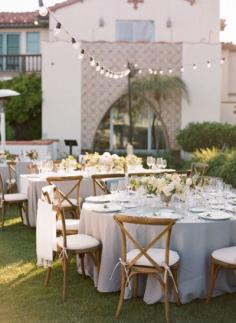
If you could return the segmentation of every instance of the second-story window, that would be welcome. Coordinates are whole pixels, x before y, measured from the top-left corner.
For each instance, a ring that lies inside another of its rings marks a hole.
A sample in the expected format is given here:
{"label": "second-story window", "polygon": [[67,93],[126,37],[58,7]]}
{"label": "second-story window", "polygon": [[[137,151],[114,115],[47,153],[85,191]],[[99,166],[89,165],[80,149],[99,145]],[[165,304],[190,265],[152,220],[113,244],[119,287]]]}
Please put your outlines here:
{"label": "second-story window", "polygon": [[36,54],[40,53],[40,33],[38,32],[27,32],[27,42],[26,49],[28,54]]}
{"label": "second-story window", "polygon": [[144,20],[118,20],[116,23],[116,40],[119,41],[128,41],[132,42],[141,41],[148,41],[150,42],[155,40],[155,26],[154,21]]}

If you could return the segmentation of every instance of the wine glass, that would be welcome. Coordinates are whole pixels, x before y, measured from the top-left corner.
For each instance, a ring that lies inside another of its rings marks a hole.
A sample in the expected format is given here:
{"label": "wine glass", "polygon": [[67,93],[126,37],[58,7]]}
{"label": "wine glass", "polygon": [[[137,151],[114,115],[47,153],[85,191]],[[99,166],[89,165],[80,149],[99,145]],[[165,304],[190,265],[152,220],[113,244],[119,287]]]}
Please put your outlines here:
{"label": "wine glass", "polygon": [[162,159],[162,167],[164,170],[167,166],[167,160],[166,159]]}
{"label": "wine glass", "polygon": [[147,159],[147,164],[150,170],[151,166],[152,168],[153,162],[153,157],[152,156],[148,156]]}
{"label": "wine glass", "polygon": [[162,158],[157,158],[156,161],[156,165],[157,169],[161,169],[162,167]]}

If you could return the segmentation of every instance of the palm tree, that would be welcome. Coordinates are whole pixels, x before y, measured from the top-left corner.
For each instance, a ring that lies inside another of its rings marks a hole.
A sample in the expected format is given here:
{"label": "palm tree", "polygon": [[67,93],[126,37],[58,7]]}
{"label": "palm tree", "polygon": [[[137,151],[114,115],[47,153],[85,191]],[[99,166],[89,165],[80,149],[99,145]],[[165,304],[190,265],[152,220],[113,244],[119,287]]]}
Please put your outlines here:
{"label": "palm tree", "polygon": [[[169,98],[173,97],[175,95],[180,95],[188,101],[189,101],[189,95],[187,87],[185,83],[181,78],[177,76],[165,75],[152,75],[137,79],[132,82],[132,94],[138,96],[142,95],[148,99],[152,96],[155,100],[158,108],[156,112],[160,120],[162,120],[162,103]],[[169,149],[169,143],[167,130],[163,122],[163,127],[165,139],[167,144],[167,149]],[[156,115],[154,115],[152,126],[153,130],[155,123]]]}

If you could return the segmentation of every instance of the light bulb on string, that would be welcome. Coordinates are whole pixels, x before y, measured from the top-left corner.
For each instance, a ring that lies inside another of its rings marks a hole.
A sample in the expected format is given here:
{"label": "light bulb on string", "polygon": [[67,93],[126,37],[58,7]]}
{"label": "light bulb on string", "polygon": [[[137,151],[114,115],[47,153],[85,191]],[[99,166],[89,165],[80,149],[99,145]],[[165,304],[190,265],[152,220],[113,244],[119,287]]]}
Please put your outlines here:
{"label": "light bulb on string", "polygon": [[197,65],[195,64],[193,64],[193,70],[197,70]]}
{"label": "light bulb on string", "polygon": [[101,68],[99,62],[96,62],[96,71],[98,71],[99,72]]}
{"label": "light bulb on string", "polygon": [[91,56],[90,59],[90,64],[93,68],[96,64],[96,63],[93,56]]}
{"label": "light bulb on string", "polygon": [[156,70],[152,73],[155,75],[157,75],[157,71]]}
{"label": "light bulb on string", "polygon": [[80,47],[80,42],[76,41],[77,40],[73,37],[72,36],[71,40],[73,48],[76,50]]}
{"label": "light bulb on string", "polygon": [[225,58],[223,57],[220,62],[222,66],[225,62]]}
{"label": "light bulb on string", "polygon": [[153,71],[150,67],[148,70],[150,74],[153,74]]}
{"label": "light bulb on string", "polygon": [[208,59],[207,64],[207,68],[211,68],[211,63]]}
{"label": "light bulb on string", "polygon": [[164,73],[165,72],[161,69],[159,72],[160,75],[163,75]]}
{"label": "light bulb on string", "polygon": [[61,29],[61,23],[59,22],[57,22],[56,27],[54,29],[54,35],[56,36],[60,33]]}
{"label": "light bulb on string", "polygon": [[80,54],[78,56],[79,59],[83,59],[85,55],[85,49],[81,49]]}
{"label": "light bulb on string", "polygon": [[44,5],[43,0],[39,0],[39,15],[45,17],[43,16],[47,16],[48,12],[48,10]]}
{"label": "light bulb on string", "polygon": [[105,71],[104,66],[101,66],[100,73],[102,75],[104,75]]}
{"label": "light bulb on string", "polygon": [[142,74],[142,70],[140,68],[138,72],[140,74]]}
{"label": "light bulb on string", "polygon": [[184,67],[182,65],[180,68],[181,73],[182,72],[184,72]]}
{"label": "light bulb on string", "polygon": [[170,67],[168,71],[170,75],[171,74],[173,73],[173,69],[171,68]]}
{"label": "light bulb on string", "polygon": [[109,77],[109,72],[106,68],[105,75],[105,77]]}

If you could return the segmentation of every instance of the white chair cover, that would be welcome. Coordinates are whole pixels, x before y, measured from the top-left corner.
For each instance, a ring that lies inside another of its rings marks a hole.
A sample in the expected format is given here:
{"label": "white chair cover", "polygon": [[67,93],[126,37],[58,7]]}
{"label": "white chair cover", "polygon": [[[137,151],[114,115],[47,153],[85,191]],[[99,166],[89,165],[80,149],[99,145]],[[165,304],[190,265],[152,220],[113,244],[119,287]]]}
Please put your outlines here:
{"label": "white chair cover", "polygon": [[56,211],[53,210],[53,205],[50,204],[40,199],[38,201],[37,221],[36,226],[36,240],[37,262],[37,266],[42,266],[46,268],[48,267],[52,267],[53,257],[53,250],[56,250]]}

